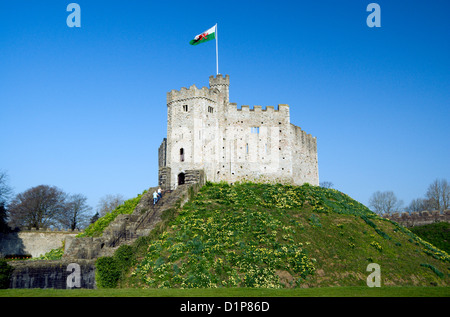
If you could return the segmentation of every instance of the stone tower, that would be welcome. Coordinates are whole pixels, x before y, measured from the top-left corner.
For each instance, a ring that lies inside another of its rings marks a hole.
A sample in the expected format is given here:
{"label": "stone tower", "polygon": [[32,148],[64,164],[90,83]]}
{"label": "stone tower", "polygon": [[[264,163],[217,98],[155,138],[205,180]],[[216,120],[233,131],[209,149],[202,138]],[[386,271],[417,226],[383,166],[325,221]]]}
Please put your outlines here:
{"label": "stone tower", "polygon": [[319,185],[316,138],[306,133],[296,126],[290,123],[289,106],[280,104],[276,109],[272,106],[268,106],[264,109],[260,106],[249,107],[245,105],[238,109],[237,104],[229,102],[229,90],[230,80],[229,76],[216,75],[209,78],[209,87],[198,88],[194,85],[180,90],[173,90],[167,93],[167,108],[168,112],[167,135],[159,149],[159,185],[173,190],[180,184],[195,181],[199,176],[213,182],[226,181],[231,183],[244,180],[287,183],[300,185],[307,182],[313,185]]}

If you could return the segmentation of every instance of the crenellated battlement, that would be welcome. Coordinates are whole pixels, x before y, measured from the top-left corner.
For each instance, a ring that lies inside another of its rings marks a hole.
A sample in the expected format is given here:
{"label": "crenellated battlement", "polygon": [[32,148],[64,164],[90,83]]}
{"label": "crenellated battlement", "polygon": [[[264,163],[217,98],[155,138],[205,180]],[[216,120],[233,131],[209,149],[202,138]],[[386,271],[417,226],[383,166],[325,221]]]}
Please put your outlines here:
{"label": "crenellated battlement", "polygon": [[184,101],[189,99],[204,98],[213,102],[217,102],[218,91],[214,89],[210,89],[206,87],[198,88],[194,84],[188,88],[183,87],[179,90],[172,90],[167,93],[167,105],[177,101]]}
{"label": "crenellated battlement", "polygon": [[204,98],[212,102],[217,103],[219,96],[221,93],[225,95],[226,100],[228,100],[228,92],[230,81],[229,75],[222,76],[220,74],[216,76],[218,77],[210,76],[209,80],[210,88],[207,87],[197,88],[195,84],[189,87],[190,88],[183,87],[179,90],[172,90],[167,93],[167,103],[168,105],[174,102],[179,101],[184,101],[189,99]]}
{"label": "crenellated battlement", "polygon": [[213,88],[216,86],[227,86],[227,88],[230,84],[230,79],[229,75],[222,76],[221,74],[218,74],[216,77],[212,76],[209,77],[209,83],[211,88]]}
{"label": "crenellated battlement", "polygon": [[250,105],[242,105],[238,107],[237,103],[229,103],[228,106],[228,110],[231,111],[245,112],[266,113],[283,113],[283,115],[289,114],[289,105],[285,104],[279,104],[275,110],[275,106],[268,106],[264,107],[260,105],[248,106]]}

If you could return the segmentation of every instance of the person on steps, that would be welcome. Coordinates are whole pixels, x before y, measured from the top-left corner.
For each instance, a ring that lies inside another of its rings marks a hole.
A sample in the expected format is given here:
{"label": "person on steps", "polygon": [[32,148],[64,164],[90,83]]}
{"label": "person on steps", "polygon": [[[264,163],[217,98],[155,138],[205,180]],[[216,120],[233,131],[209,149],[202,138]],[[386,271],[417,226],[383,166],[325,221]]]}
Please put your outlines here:
{"label": "person on steps", "polygon": [[153,205],[155,205],[157,203],[158,199],[158,195],[156,191],[154,191],[153,196]]}
{"label": "person on steps", "polygon": [[158,189],[157,195],[158,193],[158,200],[162,198],[162,191],[160,186]]}

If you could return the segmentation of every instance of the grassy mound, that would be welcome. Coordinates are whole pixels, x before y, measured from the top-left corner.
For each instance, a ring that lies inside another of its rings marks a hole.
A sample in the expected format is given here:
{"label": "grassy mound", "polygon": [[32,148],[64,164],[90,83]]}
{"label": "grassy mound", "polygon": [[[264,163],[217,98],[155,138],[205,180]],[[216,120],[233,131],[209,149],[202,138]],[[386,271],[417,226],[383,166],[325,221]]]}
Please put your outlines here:
{"label": "grassy mound", "polygon": [[163,216],[164,222],[148,237],[138,239],[133,246],[123,246],[121,252],[127,254],[126,263],[115,261],[124,269],[119,285],[123,287],[180,288],[246,287],[267,288],[333,286],[365,286],[367,276],[371,273],[366,271],[368,263],[378,263],[381,268],[382,285],[419,285],[424,286],[449,284],[449,255],[423,240],[408,230],[388,220],[378,217],[363,205],[338,191],[308,185],[298,186],[245,183],[232,185],[207,183],[197,195],[180,210],[168,210]]}

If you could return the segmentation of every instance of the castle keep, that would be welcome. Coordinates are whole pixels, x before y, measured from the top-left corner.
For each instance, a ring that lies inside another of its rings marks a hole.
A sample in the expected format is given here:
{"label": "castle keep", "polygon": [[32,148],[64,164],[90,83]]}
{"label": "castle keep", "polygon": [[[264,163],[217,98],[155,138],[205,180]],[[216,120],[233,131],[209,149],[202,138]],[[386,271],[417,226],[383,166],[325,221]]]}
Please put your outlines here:
{"label": "castle keep", "polygon": [[317,150],[317,140],[290,122],[289,106],[281,103],[276,109],[269,105],[265,109],[260,106],[251,107],[244,105],[238,108],[236,103],[229,103],[229,93],[230,79],[229,75],[224,76],[220,75],[209,77],[209,87],[198,88],[194,85],[180,90],[173,90],[167,93],[167,137],[163,141],[158,152],[159,176],[159,185],[168,189],[174,189],[181,184],[194,182],[201,178],[207,181],[217,182],[224,181],[231,183],[246,180],[300,185],[304,183],[319,185]]}

